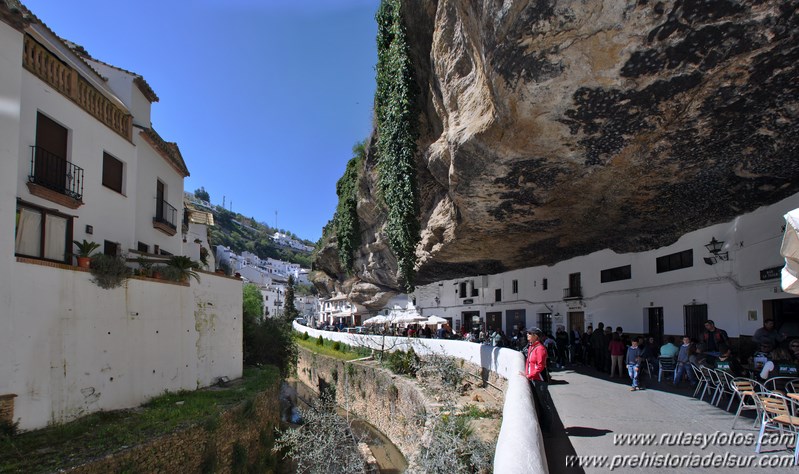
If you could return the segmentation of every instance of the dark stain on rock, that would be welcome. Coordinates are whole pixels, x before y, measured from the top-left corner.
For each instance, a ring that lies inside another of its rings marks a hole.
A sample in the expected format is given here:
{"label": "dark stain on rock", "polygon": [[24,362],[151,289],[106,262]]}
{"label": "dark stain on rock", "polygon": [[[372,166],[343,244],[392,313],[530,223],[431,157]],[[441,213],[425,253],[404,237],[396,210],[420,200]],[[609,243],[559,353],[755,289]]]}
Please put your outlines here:
{"label": "dark stain on rock", "polygon": [[486,49],[490,61],[495,64],[497,71],[505,80],[509,84],[514,84],[519,81],[528,82],[542,82],[558,76],[563,72],[564,66],[557,56],[557,48],[544,51],[528,51],[527,47],[521,44],[521,40],[529,36],[530,32],[534,30],[534,25],[544,22],[558,22],[563,20],[563,15],[569,12],[556,12],[554,0],[537,0],[529,3],[520,14],[517,21],[506,32],[502,41],[495,44],[488,44]]}
{"label": "dark stain on rock", "polygon": [[627,138],[655,127],[647,118],[662,114],[661,105],[670,101],[676,96],[695,88],[703,81],[701,73],[696,72],[689,75],[676,76],[666,80],[659,80],[639,91],[633,89],[625,91],[616,89],[588,88],[584,87],[577,90],[573,97],[576,108],[565,111],[566,118],[562,122],[568,125],[572,134],[583,133],[584,137],[578,143],[585,149],[585,162],[587,166],[599,165],[621,150],[627,143]]}

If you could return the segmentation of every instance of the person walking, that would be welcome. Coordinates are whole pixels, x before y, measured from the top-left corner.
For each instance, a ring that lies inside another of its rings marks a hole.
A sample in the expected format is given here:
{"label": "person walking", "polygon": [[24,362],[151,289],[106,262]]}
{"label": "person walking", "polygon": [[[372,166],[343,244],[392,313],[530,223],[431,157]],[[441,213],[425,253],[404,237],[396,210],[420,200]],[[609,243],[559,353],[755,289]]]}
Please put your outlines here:
{"label": "person walking", "polygon": [[639,378],[641,354],[638,344],[641,342],[639,337],[631,341],[631,347],[627,348],[626,360],[629,376],[632,381],[630,391],[637,391],[641,389],[639,385]]}

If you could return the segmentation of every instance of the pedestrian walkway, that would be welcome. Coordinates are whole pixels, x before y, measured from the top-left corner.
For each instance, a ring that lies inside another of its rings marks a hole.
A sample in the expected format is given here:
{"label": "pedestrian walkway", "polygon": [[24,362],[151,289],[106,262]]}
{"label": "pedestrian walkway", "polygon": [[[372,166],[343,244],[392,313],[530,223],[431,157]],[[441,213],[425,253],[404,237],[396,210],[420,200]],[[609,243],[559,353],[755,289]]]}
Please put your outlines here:
{"label": "pedestrian walkway", "polygon": [[[550,392],[557,411],[559,430],[544,439],[550,473],[610,472],[646,472],[683,473],[698,472],[763,472],[776,473],[799,472],[799,468],[785,467],[785,459],[792,458],[793,450],[788,450],[784,444],[763,447],[760,455],[754,452],[758,432],[752,427],[753,417],[738,419],[735,432],[731,429],[735,413],[725,412],[726,400],[719,408],[691,397],[692,390],[677,388],[666,382],[659,384],[643,377],[644,386],[650,385],[646,390],[631,392],[625,379],[608,379],[606,375],[587,368],[554,372]],[[582,467],[567,466],[567,462],[579,463],[569,456],[582,456]]]}

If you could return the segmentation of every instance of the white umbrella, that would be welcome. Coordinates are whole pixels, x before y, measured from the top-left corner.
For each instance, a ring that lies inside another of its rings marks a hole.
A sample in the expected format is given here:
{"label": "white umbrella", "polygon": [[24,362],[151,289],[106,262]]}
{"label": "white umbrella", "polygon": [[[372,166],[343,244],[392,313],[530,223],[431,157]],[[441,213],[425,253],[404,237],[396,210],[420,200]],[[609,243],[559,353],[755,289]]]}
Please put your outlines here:
{"label": "white umbrella", "polygon": [[373,317],[366,320],[361,324],[366,325],[373,325],[382,324],[387,322],[387,318],[385,316],[379,315],[374,317]]}
{"label": "white umbrella", "polygon": [[444,324],[448,322],[446,319],[433,315],[432,315],[427,318],[427,324]]}
{"label": "white umbrella", "polygon": [[786,227],[781,247],[781,253],[785,258],[786,266],[782,269],[781,280],[783,290],[789,293],[799,294],[799,209],[795,209],[785,215]]}
{"label": "white umbrella", "polygon": [[402,314],[392,319],[392,322],[399,323],[414,323],[418,322],[427,321],[428,318],[422,316],[418,314],[410,313],[405,313],[407,314]]}

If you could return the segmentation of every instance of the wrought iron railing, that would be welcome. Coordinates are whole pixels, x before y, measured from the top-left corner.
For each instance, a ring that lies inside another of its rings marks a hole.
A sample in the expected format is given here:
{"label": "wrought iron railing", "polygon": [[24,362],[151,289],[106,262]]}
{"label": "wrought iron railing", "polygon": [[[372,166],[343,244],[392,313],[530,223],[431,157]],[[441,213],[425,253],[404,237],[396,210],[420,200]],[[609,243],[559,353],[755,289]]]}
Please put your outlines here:
{"label": "wrought iron railing", "polygon": [[70,197],[78,201],[82,200],[83,191],[84,171],[81,167],[74,165],[63,158],[37,146],[31,146],[31,160],[29,180],[30,182],[47,188]]}
{"label": "wrought iron railing", "polygon": [[160,199],[156,199],[156,214],[153,221],[164,224],[176,231],[177,209],[164,200]]}
{"label": "wrought iron railing", "polygon": [[582,288],[578,286],[579,287],[573,287],[565,288],[563,292],[563,297],[564,299],[575,298],[582,298],[583,294],[582,293]]}

